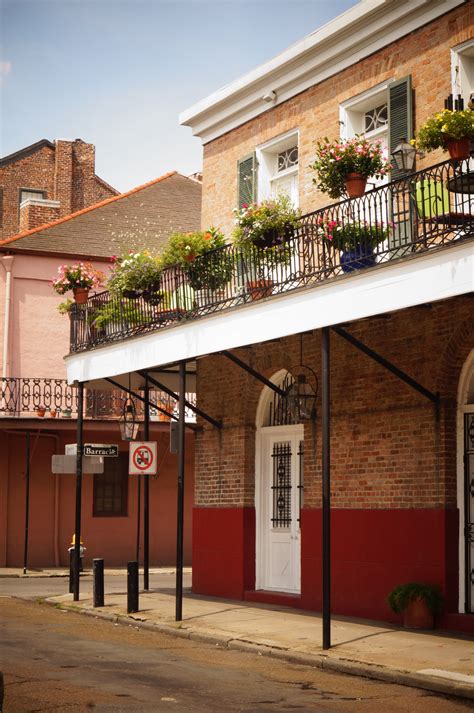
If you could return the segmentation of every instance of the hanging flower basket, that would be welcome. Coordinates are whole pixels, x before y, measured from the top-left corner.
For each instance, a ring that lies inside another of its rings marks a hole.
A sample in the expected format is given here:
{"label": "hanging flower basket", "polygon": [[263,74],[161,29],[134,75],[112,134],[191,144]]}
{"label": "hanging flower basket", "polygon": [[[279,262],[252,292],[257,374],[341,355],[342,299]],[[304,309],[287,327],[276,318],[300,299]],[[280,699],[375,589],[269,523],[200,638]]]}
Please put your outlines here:
{"label": "hanging flower basket", "polygon": [[470,155],[470,139],[466,137],[462,139],[455,139],[446,141],[446,147],[449,153],[452,160],[461,160],[468,159]]}
{"label": "hanging flower basket", "polygon": [[350,199],[351,198],[355,198],[363,196],[365,192],[367,181],[367,177],[362,174],[354,172],[346,174],[345,181],[346,191]]}
{"label": "hanging flower basket", "polygon": [[469,158],[470,152],[470,141],[474,139],[474,111],[468,109],[460,111],[453,111],[449,109],[444,109],[431,117],[420,127],[416,137],[416,148],[429,152],[438,149],[448,150],[452,160],[460,160]]}
{"label": "hanging flower basket", "polygon": [[89,288],[76,287],[78,288],[73,288],[73,292],[74,300],[76,304],[80,304],[82,305],[87,303],[89,292]]}

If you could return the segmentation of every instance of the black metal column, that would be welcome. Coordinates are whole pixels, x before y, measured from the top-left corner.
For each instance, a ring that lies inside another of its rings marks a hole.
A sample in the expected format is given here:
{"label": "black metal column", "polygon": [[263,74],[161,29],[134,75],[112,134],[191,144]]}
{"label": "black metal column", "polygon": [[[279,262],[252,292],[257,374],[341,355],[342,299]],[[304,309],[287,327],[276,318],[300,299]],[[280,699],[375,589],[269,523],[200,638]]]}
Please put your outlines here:
{"label": "black metal column", "polygon": [[176,612],[175,621],[182,621],[182,600],[183,578],[183,544],[184,514],[184,493],[185,461],[185,404],[186,382],[186,363],[181,361],[179,371],[179,409],[178,432],[178,491],[177,514],[177,546],[176,569]]}
{"label": "black metal column", "polygon": [[136,544],[136,561],[139,562],[140,560],[140,551],[141,529],[141,480],[142,476],[139,474],[137,477],[137,521]]}
{"label": "black metal column", "polygon": [[27,570],[28,554],[29,526],[29,506],[30,484],[30,431],[26,432],[25,463],[25,486],[26,490],[25,495],[25,522],[24,545],[24,553],[23,572],[25,575]]}
{"label": "black metal column", "polygon": [[[144,479],[144,556],[143,560],[144,566],[144,590],[149,590],[149,476],[145,474]],[[144,440],[149,442],[149,426],[150,422],[149,403],[149,392],[148,377],[145,380],[145,393],[144,416]]]}
{"label": "black metal column", "polygon": [[81,529],[81,512],[82,490],[82,469],[83,447],[83,417],[84,385],[81,381],[78,386],[77,396],[78,400],[77,409],[77,435],[76,472],[76,491],[75,514],[75,532],[73,582],[73,601],[79,601],[80,577],[80,551]]}
{"label": "black metal column", "polygon": [[321,353],[322,371],[322,567],[323,611],[323,634],[322,649],[329,649],[331,645],[331,566],[330,529],[330,331],[326,326],[322,331]]}

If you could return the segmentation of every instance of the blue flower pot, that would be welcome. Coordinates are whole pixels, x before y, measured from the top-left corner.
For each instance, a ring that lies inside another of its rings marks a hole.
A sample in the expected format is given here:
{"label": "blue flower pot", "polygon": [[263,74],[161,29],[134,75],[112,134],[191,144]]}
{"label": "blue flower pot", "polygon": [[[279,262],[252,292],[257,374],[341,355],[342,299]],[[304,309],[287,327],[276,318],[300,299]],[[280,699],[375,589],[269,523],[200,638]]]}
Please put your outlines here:
{"label": "blue flower pot", "polygon": [[375,265],[376,260],[373,251],[373,247],[369,245],[358,245],[353,250],[345,251],[340,253],[340,263],[343,271],[348,272]]}

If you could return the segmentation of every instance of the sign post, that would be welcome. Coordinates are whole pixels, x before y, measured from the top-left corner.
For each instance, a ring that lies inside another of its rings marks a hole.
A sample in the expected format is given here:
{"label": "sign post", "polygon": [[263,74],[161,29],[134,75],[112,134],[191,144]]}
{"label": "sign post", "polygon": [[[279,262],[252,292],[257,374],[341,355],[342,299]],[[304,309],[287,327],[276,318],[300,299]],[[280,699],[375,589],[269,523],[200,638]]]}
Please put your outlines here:
{"label": "sign post", "polygon": [[129,461],[129,475],[157,475],[157,442],[147,441],[142,442],[130,442]]}

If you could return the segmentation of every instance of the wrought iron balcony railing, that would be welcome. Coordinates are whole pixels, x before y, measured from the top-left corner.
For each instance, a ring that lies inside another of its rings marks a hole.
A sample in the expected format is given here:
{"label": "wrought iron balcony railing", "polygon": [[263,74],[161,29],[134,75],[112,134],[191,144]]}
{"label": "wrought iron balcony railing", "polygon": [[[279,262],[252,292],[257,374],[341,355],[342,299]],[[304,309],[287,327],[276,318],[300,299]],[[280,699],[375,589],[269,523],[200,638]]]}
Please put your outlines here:
{"label": "wrought iron balcony railing", "polygon": [[86,305],[74,305],[71,312],[71,351],[76,352],[234,307],[243,303],[312,285],[371,266],[382,267],[387,263],[416,255],[473,237],[474,213],[474,171],[471,159],[458,162],[447,161],[367,191],[362,197],[342,201],[302,216],[296,229],[285,235],[269,235],[268,246],[245,249],[227,245],[195,259],[189,269],[169,268],[162,273],[160,285],[155,289],[127,299],[105,292],[90,297]]}
{"label": "wrought iron balcony railing", "polygon": [[[67,383],[65,379],[43,378],[0,378],[0,417],[33,417],[70,419],[77,417],[77,388]],[[119,390],[97,390],[85,389],[84,418],[103,420],[121,418],[126,393]],[[168,414],[177,415],[177,403],[175,399],[164,392],[150,389],[150,415],[153,420],[169,420]],[[187,422],[195,422],[195,416],[191,409],[186,409],[186,418]],[[137,416],[141,417],[143,412],[143,403],[136,399]],[[186,398],[190,403],[195,404],[195,393],[187,393]]]}

